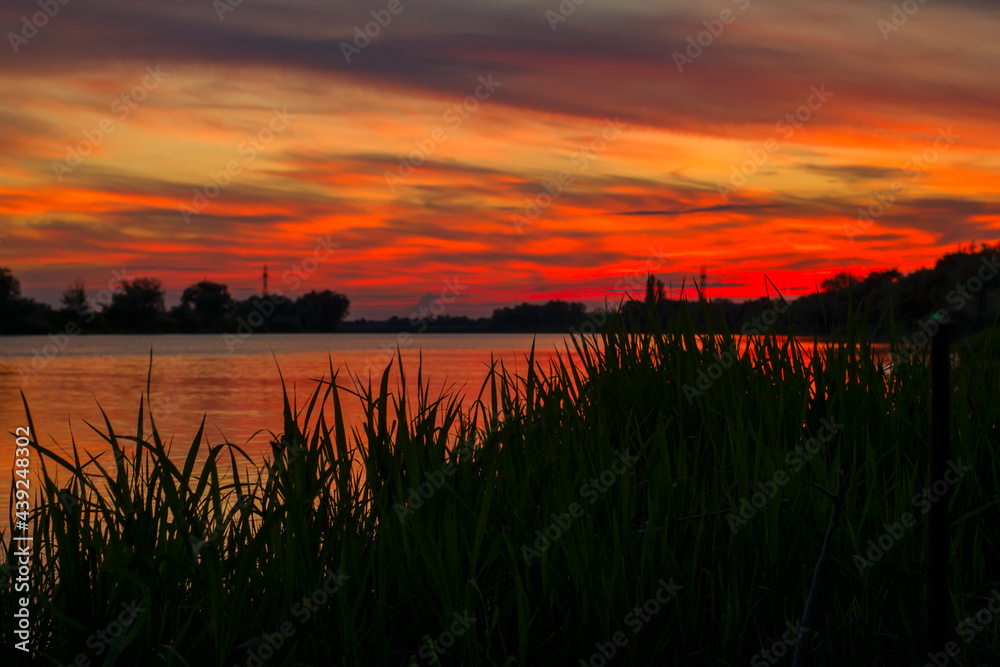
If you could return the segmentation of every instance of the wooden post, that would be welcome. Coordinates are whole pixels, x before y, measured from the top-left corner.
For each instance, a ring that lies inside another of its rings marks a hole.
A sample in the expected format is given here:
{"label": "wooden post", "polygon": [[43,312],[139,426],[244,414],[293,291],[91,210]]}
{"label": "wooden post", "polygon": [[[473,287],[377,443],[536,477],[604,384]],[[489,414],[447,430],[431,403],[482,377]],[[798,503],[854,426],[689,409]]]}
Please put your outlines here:
{"label": "wooden post", "polygon": [[[950,485],[944,496],[931,505],[928,520],[927,609],[929,650],[938,651],[948,642],[950,602],[948,587],[949,520],[948,511],[951,490]],[[949,456],[949,419],[951,387],[950,380],[949,327],[941,322],[940,329],[932,340],[931,353],[931,434],[928,471],[928,488],[943,478],[947,468]]]}

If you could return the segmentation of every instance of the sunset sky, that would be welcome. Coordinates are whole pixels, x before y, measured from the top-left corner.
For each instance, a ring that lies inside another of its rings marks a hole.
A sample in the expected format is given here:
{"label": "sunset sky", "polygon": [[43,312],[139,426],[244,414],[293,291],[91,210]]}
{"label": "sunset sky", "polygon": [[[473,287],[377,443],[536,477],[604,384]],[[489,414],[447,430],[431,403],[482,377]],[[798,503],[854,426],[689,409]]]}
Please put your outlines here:
{"label": "sunset sky", "polygon": [[[80,277],[94,293],[120,272],[161,278],[171,307],[184,287],[204,278],[225,283],[240,299],[260,290],[261,266],[269,265],[272,287],[293,295],[330,288],[351,297],[351,318],[406,315],[421,298],[460,285],[447,314],[486,315],[496,306],[558,298],[594,303],[620,297],[624,277],[651,270],[675,288],[705,267],[712,297],[744,298],[764,294],[765,274],[789,297],[806,293],[835,271],[897,267],[909,273],[962,244],[1000,239],[1000,11],[994,3],[925,1],[862,3],[801,3],[755,0],[690,3],[643,0],[494,1],[380,0],[347,3],[185,0],[158,3],[114,0],[46,0],[2,3],[0,13],[5,42],[0,48],[0,262],[20,279],[24,295],[54,304],[68,284]],[[859,226],[858,207],[883,212]]]}

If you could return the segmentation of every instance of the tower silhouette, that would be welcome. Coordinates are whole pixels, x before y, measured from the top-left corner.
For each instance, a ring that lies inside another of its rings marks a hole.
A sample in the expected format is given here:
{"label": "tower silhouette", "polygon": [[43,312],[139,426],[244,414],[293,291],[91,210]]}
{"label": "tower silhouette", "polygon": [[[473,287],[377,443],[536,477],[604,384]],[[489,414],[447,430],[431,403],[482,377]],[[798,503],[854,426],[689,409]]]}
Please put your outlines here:
{"label": "tower silhouette", "polygon": [[263,298],[267,298],[268,294],[268,276],[267,265],[265,264],[263,268],[263,292],[262,294]]}

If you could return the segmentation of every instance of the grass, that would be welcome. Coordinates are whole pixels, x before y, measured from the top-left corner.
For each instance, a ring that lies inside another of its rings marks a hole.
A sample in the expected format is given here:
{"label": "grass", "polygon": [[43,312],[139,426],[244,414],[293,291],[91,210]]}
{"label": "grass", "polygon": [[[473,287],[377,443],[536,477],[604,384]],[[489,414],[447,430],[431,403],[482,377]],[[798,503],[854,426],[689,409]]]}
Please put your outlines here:
{"label": "grass", "polygon": [[[773,644],[800,619],[830,513],[830,501],[810,483],[834,489],[838,469],[847,472],[850,486],[819,601],[819,622],[809,648],[809,665],[923,664],[926,525],[912,498],[927,485],[928,371],[921,357],[898,364],[887,375],[861,325],[830,346],[767,334],[737,339],[724,329],[697,340],[691,320],[681,318],[648,334],[610,330],[577,339],[544,369],[532,356],[522,377],[495,362],[477,397],[433,396],[421,377],[415,395],[389,388],[390,368],[375,382],[341,378],[333,367],[303,407],[284,403],[284,431],[274,437],[272,459],[256,462],[234,443],[207,447],[200,428],[184,457],[171,457],[144,399],[139,401],[135,434],[116,434],[108,421],[98,430],[115,455],[114,469],[74,447],[72,460],[33,442],[32,462],[44,482],[30,520],[36,556],[31,565],[33,664],[70,664],[82,653],[91,664],[234,665],[271,665],[542,664],[604,664],[591,656],[625,638],[607,664],[745,665]],[[1000,581],[997,487],[1000,480],[1000,373],[982,373],[979,361],[962,363],[953,371],[952,458],[970,467],[952,494],[951,587],[955,620],[980,610]],[[950,664],[1000,664],[997,614],[969,641],[953,636],[963,654]],[[854,560],[908,511],[916,521],[862,576]],[[27,664],[11,633],[17,596],[9,579],[0,589],[5,664]],[[782,469],[786,475],[769,502],[741,525],[729,516]],[[798,469],[787,459],[828,423],[843,425]],[[134,601],[143,609],[113,641],[100,634]],[[365,418],[346,425],[340,411],[344,400],[361,400]],[[668,602],[650,604],[665,583],[680,587]],[[975,359],[996,359],[997,348],[984,337]],[[14,541],[4,533],[2,561],[13,562]],[[694,396],[702,372],[710,384]]]}

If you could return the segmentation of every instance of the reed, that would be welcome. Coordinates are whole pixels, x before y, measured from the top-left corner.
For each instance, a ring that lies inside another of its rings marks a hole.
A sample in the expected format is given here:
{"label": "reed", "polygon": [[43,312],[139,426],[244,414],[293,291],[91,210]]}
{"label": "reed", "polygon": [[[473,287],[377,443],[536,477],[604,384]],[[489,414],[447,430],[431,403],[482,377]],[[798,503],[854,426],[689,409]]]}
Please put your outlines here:
{"label": "reed", "polygon": [[[889,374],[860,322],[850,325],[840,341],[824,348],[815,341],[767,334],[739,337],[722,328],[700,337],[682,316],[665,326],[576,337],[544,367],[531,356],[522,375],[496,361],[476,396],[433,394],[416,364],[418,390],[408,394],[404,379],[390,389],[390,367],[378,379],[346,378],[331,364],[304,406],[284,401],[284,431],[272,436],[272,456],[257,462],[235,443],[206,444],[202,425],[180,457],[162,440],[147,395],[139,400],[135,433],[114,433],[110,421],[93,428],[116,456],[113,469],[72,444],[72,459],[32,441],[41,482],[30,520],[36,556],[31,565],[33,664],[107,664],[222,665],[595,664],[769,664],[762,656],[801,617],[828,521],[830,502],[811,483],[835,489],[838,469],[846,471],[850,484],[826,573],[808,664],[921,664],[927,525],[914,499],[927,486],[928,370],[921,356],[897,363]],[[952,454],[970,469],[953,489],[950,585],[957,620],[981,610],[1000,582],[997,484],[1000,479],[1000,381],[995,344],[983,337],[953,372]],[[1000,657],[996,615],[970,642],[954,634],[966,665]],[[5,664],[27,664],[10,631],[17,596],[9,579],[0,589]],[[908,511],[916,518],[878,559],[860,570],[857,560]],[[113,641],[105,631],[133,602],[143,608]],[[361,401],[364,419],[346,424],[340,408],[344,400]],[[0,540],[1,560],[12,563],[15,544],[7,531]],[[398,374],[411,370],[410,360],[396,359]],[[752,506],[772,486],[764,507]]]}

